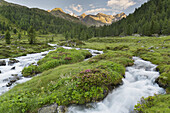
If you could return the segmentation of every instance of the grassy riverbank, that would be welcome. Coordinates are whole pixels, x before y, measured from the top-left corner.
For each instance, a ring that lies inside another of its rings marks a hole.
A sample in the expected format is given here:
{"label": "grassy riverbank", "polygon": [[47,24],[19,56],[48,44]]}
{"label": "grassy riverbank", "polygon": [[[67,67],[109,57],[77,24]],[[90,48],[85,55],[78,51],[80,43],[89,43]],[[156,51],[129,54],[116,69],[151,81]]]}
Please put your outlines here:
{"label": "grassy riverbank", "polygon": [[[132,56],[138,56],[153,63],[158,65],[158,70],[160,70],[161,75],[157,81],[166,89],[167,93],[170,93],[169,86],[169,77],[170,49],[170,45],[169,41],[170,37],[119,37],[99,38],[95,38],[91,39],[84,44],[77,47],[95,49],[102,50],[106,53],[97,56],[86,61],[81,62],[77,59],[78,64],[75,59],[74,65],[73,62],[66,63],[68,64],[62,63],[57,67],[44,71],[39,76],[33,77],[33,79],[25,83],[16,86],[8,92],[0,96],[0,112],[16,113],[25,112],[31,112],[29,113],[37,112],[38,109],[45,105],[47,105],[55,102],[60,105],[80,104],[84,104],[90,102],[94,102],[102,100],[108,93],[118,85],[121,84],[123,76],[125,72],[125,67],[133,64]],[[156,101],[152,101],[151,106],[144,108],[140,108],[146,111],[152,109],[153,113],[165,109],[165,113],[168,105],[169,107],[169,99],[170,95],[168,94],[166,95],[159,95]],[[50,54],[39,62],[40,66],[45,61],[49,61],[54,53],[50,53]],[[58,53],[54,57],[58,58]],[[162,103],[163,107],[161,108]],[[154,107],[158,107],[157,109]]]}

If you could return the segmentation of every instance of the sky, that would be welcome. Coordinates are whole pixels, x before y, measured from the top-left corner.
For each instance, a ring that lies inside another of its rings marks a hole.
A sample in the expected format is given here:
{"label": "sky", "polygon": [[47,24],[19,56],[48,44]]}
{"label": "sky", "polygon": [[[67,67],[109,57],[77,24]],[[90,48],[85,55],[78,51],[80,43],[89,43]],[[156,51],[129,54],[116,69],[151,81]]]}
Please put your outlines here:
{"label": "sky", "polygon": [[125,12],[127,15],[134,12],[136,7],[137,8],[141,6],[141,5],[147,1],[148,0],[4,0],[8,2],[9,2],[26,6],[32,8],[38,8],[46,10],[51,10],[55,8],[62,8],[65,12],[70,14],[73,13],[76,15],[81,15],[82,13],[91,14],[104,13],[110,15],[114,15],[123,12]]}

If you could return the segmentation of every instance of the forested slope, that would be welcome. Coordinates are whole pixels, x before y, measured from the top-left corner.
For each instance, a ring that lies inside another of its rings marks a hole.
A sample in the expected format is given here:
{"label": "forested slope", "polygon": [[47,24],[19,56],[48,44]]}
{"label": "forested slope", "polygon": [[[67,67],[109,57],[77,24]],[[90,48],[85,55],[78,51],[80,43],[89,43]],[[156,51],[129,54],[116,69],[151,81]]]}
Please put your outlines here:
{"label": "forested slope", "polygon": [[170,0],[151,0],[146,3],[144,3],[141,7],[136,9],[134,13],[129,15],[126,19],[123,19],[118,22],[114,23],[111,25],[98,28],[95,29],[95,35],[98,36],[106,36],[131,35],[136,33],[138,34],[145,35],[149,36],[153,34],[157,34],[170,35]]}
{"label": "forested slope", "polygon": [[5,31],[9,30],[9,31],[15,28],[27,31],[30,26],[34,26],[32,27],[37,31],[42,34],[51,33],[58,33],[67,35],[69,38],[73,38],[86,39],[91,37],[91,36],[86,34],[89,32],[87,27],[84,25],[76,23],[74,23],[64,19],[56,17],[50,13],[46,11],[40,9],[34,8],[31,9],[24,6],[17,5],[5,2],[6,1],[1,0],[0,11],[0,17],[2,18],[6,18],[4,19],[9,21],[6,21],[0,20],[0,31]]}

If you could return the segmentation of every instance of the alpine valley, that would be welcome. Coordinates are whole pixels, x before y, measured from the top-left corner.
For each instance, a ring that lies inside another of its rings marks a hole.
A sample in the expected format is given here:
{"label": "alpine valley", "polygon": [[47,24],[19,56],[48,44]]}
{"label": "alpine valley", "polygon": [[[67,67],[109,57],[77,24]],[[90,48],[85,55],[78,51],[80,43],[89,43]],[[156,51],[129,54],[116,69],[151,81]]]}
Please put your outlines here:
{"label": "alpine valley", "polygon": [[[147,0],[145,3],[140,0],[93,0],[97,5],[91,4],[92,0],[87,0],[83,1],[77,0],[57,0],[34,0],[21,0],[11,0],[17,4],[7,2],[9,0],[0,0],[0,113],[170,113],[170,0]],[[53,7],[47,3],[56,3],[56,7],[60,4],[63,9],[59,8],[51,8],[53,10],[48,10],[36,8],[29,8],[30,4],[33,5],[40,2],[41,7]],[[69,14],[63,11],[70,7],[78,12],[79,16],[75,14]],[[98,13],[87,13],[87,7],[93,7],[92,10]],[[24,1],[27,1],[25,6],[17,5]],[[108,14],[114,14],[115,11],[120,13],[115,15]],[[134,12],[130,11],[131,8]],[[98,8],[95,10],[93,8]]]}

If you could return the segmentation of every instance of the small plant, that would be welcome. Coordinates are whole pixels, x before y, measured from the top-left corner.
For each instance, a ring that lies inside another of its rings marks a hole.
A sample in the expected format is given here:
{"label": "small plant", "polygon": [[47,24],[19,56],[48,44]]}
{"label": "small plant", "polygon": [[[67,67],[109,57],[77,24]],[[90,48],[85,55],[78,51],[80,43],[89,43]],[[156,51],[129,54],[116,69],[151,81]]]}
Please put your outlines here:
{"label": "small plant", "polygon": [[73,59],[71,57],[67,57],[63,60],[68,60],[68,61]]}

